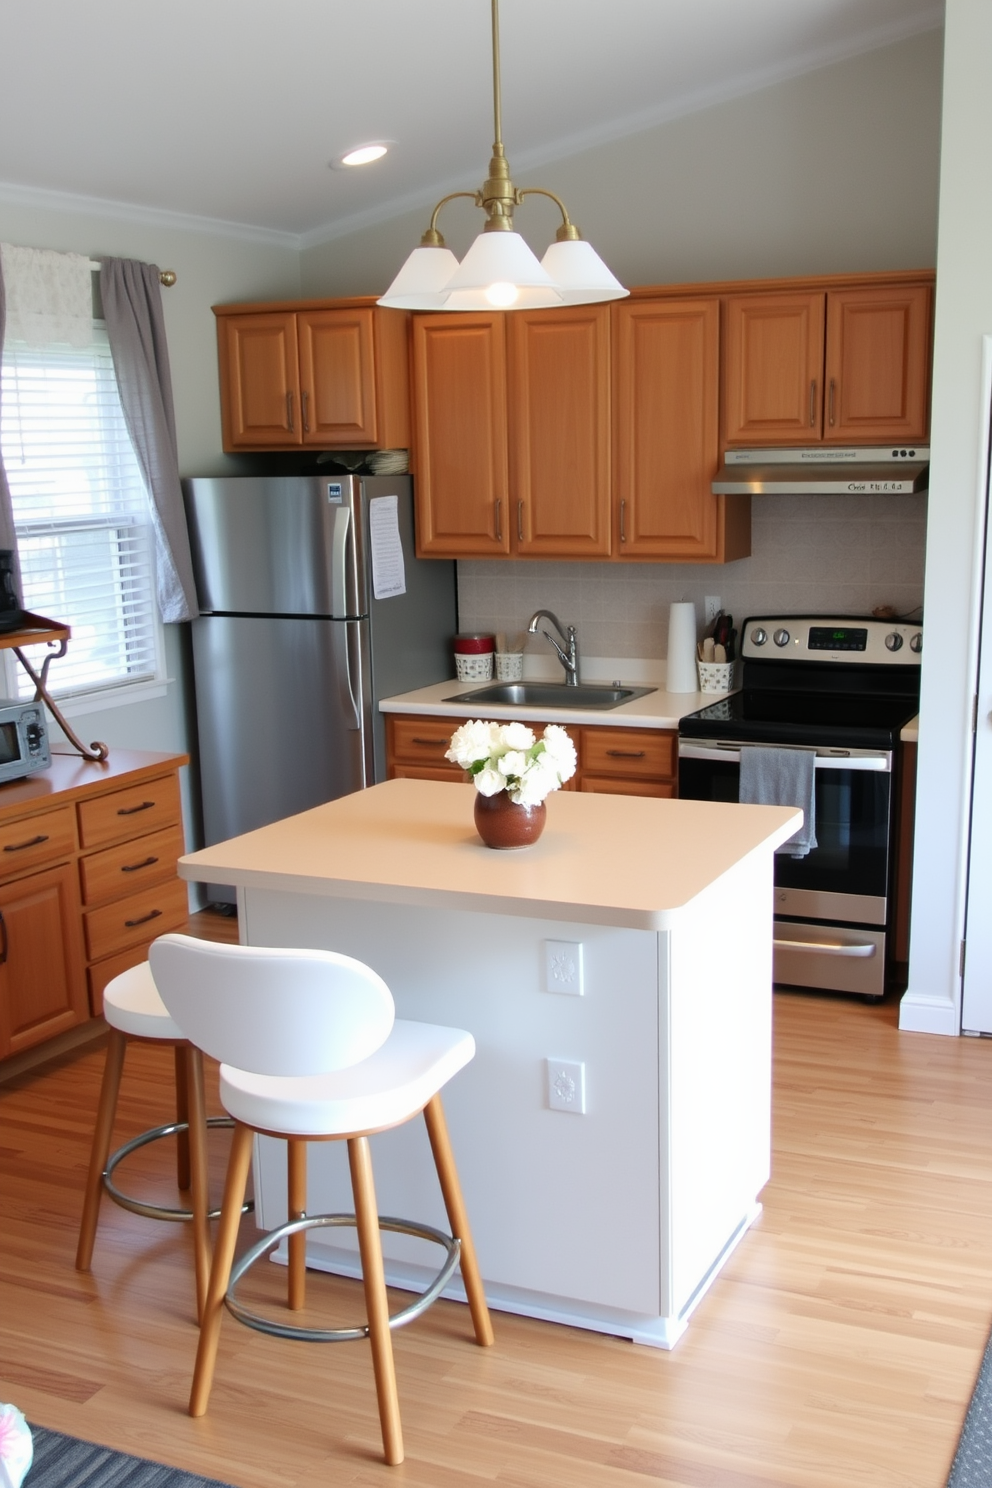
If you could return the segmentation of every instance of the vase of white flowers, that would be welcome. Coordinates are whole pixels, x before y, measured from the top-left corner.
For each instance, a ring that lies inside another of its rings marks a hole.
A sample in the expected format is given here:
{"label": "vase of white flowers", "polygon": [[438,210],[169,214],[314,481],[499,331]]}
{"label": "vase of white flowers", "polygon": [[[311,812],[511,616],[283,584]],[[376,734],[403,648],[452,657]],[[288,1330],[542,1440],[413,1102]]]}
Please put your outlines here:
{"label": "vase of white flowers", "polygon": [[503,849],[527,846],[539,838],[546,820],[545,798],[575,774],[576,750],[567,732],[561,726],[547,725],[540,740],[526,724],[470,721],[456,729],[445,757],[471,773],[476,789],[474,813],[476,827],[486,846]]}

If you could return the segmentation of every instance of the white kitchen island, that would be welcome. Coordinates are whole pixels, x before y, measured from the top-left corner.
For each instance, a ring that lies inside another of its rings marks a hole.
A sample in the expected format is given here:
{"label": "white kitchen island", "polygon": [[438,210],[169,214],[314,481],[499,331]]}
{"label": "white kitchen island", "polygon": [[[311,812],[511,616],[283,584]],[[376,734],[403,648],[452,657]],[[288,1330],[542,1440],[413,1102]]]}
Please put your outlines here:
{"label": "white kitchen island", "polygon": [[[549,797],[547,827],[539,843],[516,853],[487,850],[473,830],[471,792],[456,784],[397,779],[181,859],[186,879],[237,885],[241,940],[250,945],[328,947],[365,960],[391,985],[399,1015],[471,1029],[477,1058],[445,1088],[444,1099],[490,1305],[671,1348],[715,1275],[759,1211],[758,1194],[769,1177],[773,850],[800,825],[801,814],[786,808],[559,792]],[[380,1212],[446,1225],[421,1122],[371,1139]],[[309,1212],[350,1210],[346,1154],[338,1142],[309,1147]],[[266,1229],[286,1218],[283,1144],[263,1139],[256,1155],[257,1216]],[[386,1234],[387,1275],[394,1284],[417,1287],[434,1258],[422,1243]],[[318,1230],[308,1236],[310,1264],[348,1272],[357,1269],[340,1231]]]}

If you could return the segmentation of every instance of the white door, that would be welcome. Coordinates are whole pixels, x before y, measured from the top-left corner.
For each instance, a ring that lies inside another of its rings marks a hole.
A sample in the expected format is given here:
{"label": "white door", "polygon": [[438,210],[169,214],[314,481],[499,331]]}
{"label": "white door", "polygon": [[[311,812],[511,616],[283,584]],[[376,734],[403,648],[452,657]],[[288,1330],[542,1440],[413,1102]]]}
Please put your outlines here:
{"label": "white door", "polygon": [[[962,1031],[992,1034],[992,524],[989,520],[989,468],[990,440],[988,426],[982,464],[986,474],[986,496],[985,545],[972,794],[966,922],[966,947],[963,984]],[[982,397],[986,411],[992,407],[992,336],[984,337]]]}

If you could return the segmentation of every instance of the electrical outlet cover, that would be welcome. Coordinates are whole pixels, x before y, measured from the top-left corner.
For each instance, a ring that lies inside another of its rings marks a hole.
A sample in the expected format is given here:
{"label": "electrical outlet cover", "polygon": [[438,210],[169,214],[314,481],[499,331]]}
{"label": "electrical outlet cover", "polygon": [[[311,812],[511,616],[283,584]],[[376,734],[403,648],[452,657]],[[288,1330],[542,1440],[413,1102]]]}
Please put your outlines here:
{"label": "electrical outlet cover", "polygon": [[549,1059],[545,1060],[549,1109],[576,1114],[586,1114],[585,1080],[585,1067],[583,1062]]}
{"label": "electrical outlet cover", "polygon": [[712,621],[721,613],[722,607],[722,602],[720,597],[716,596],[706,596],[704,600],[704,623],[708,624]]}
{"label": "electrical outlet cover", "polygon": [[545,969],[544,988],[546,992],[580,996],[584,995],[583,970],[583,943],[552,940],[546,940],[544,944],[545,952]]}

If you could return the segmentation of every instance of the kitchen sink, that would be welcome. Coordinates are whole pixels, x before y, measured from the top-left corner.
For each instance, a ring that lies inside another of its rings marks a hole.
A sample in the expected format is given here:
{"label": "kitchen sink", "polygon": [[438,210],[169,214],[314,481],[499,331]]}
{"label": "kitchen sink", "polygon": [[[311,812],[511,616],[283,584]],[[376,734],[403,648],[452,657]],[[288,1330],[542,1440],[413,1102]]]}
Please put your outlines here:
{"label": "kitchen sink", "polygon": [[647,686],[642,688],[590,684],[568,685],[542,682],[505,682],[473,689],[445,698],[444,702],[452,702],[555,709],[593,709],[608,710],[658,690]]}

